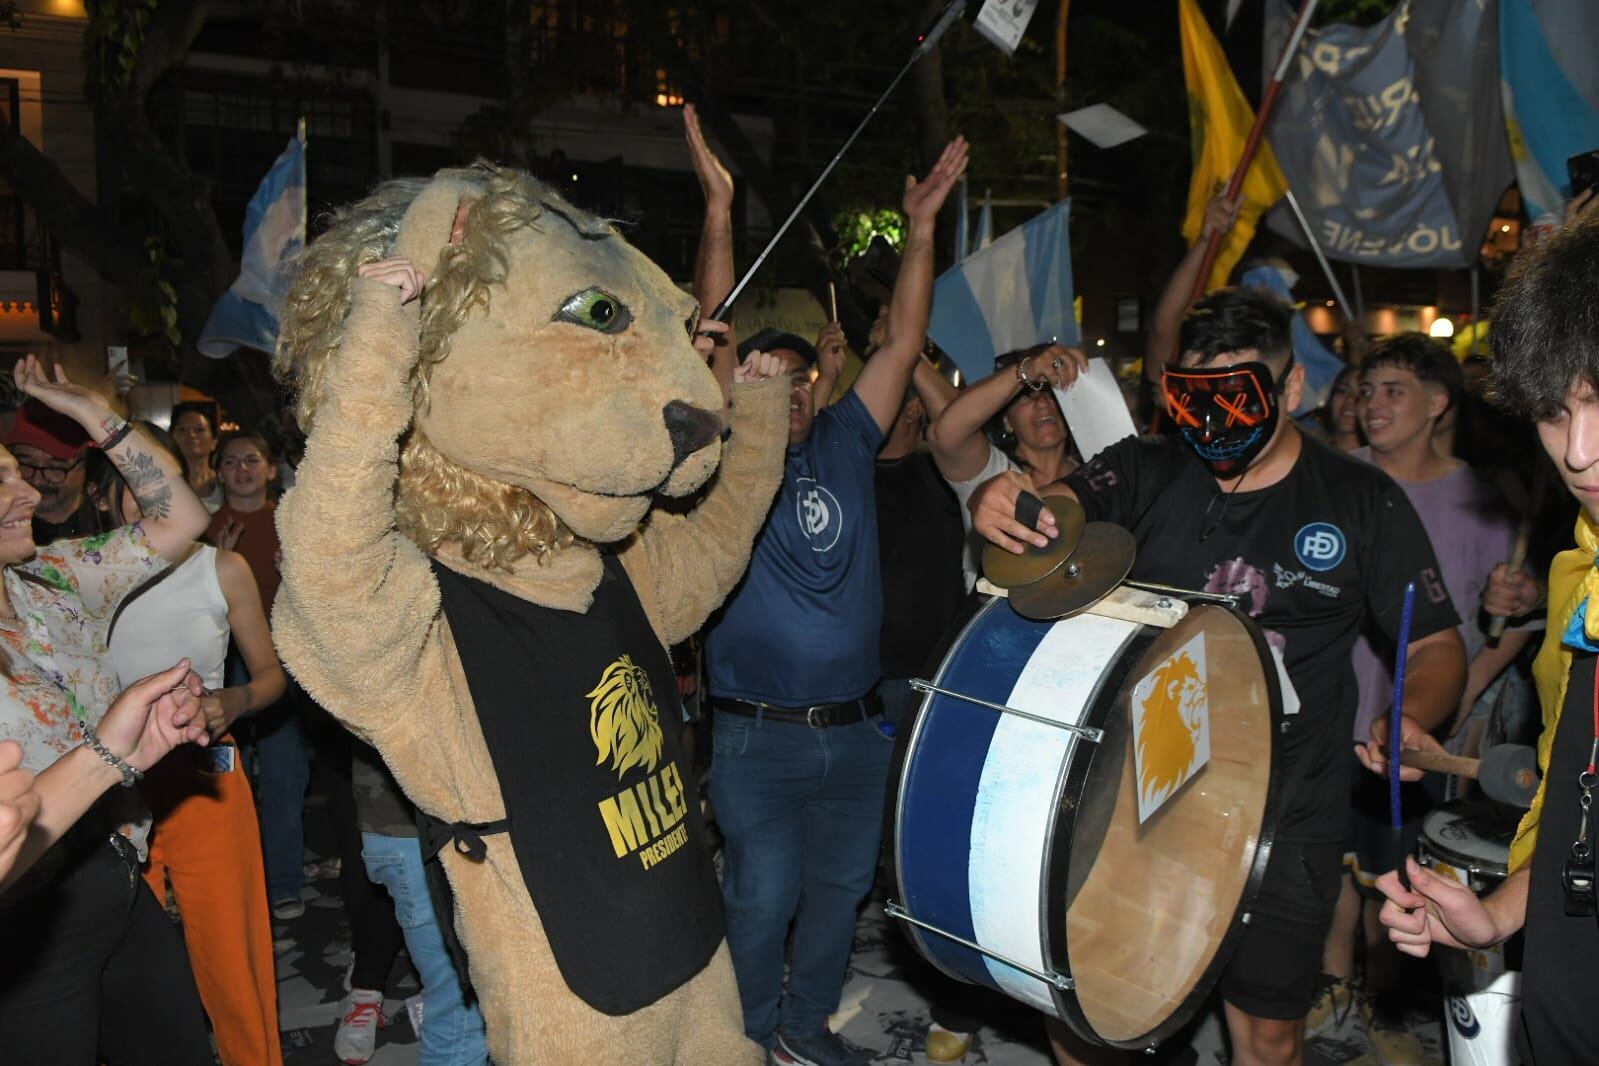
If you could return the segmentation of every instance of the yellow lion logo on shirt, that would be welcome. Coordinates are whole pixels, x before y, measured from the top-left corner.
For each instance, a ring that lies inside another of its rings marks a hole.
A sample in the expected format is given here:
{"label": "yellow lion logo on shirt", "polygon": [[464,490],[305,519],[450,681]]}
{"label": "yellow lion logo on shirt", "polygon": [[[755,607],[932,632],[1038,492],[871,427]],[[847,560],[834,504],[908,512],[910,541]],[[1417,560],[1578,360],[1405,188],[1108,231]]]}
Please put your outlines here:
{"label": "yellow lion logo on shirt", "polygon": [[604,763],[608,757],[619,778],[634,766],[643,766],[646,773],[653,771],[662,756],[663,738],[651,685],[646,671],[625,655],[605,668],[597,686],[586,695],[591,701],[590,733],[598,753],[596,765]]}

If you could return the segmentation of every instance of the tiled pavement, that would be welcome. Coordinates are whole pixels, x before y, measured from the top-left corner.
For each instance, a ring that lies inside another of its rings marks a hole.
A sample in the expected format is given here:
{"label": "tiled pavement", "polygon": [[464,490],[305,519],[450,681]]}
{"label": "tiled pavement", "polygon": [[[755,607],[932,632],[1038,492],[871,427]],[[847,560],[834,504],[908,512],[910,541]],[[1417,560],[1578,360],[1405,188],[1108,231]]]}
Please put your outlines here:
{"label": "tiled pavement", "polygon": [[[321,876],[306,888],[307,912],[301,919],[277,924],[280,1013],[287,1066],[329,1066],[337,1061],[331,1048],[350,954],[335,877]],[[846,1038],[871,1051],[875,1064],[922,1064],[929,1005],[918,987],[922,967],[875,903],[862,916],[840,1011],[834,1022]],[[1049,1066],[1050,1060],[1037,1016],[1025,1007],[994,997],[971,1009],[988,1019],[965,1062],[974,1066]],[[403,1000],[417,991],[416,980],[402,954],[391,979],[385,1010],[392,1023],[380,1035],[373,1066],[412,1066],[417,1060],[418,1041],[403,1012]],[[1179,1039],[1145,1062],[1226,1064],[1218,1014],[1207,1012]],[[1308,1066],[1328,1066],[1335,1063],[1373,1064],[1377,1062],[1357,1021],[1350,1019],[1335,1032],[1313,1039],[1307,1058]],[[1436,1011],[1432,1018],[1418,1013],[1411,1019],[1427,1051],[1427,1063],[1443,1063]],[[319,811],[308,810],[308,829]]]}

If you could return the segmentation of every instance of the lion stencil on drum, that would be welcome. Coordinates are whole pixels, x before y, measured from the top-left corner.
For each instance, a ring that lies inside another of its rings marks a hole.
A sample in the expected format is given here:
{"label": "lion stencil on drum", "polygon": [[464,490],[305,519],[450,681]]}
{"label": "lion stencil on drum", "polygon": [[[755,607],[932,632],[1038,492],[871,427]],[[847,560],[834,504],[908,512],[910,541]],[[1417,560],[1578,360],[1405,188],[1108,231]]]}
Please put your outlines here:
{"label": "lion stencil on drum", "polygon": [[1210,760],[1210,745],[1204,639],[1202,632],[1164,661],[1136,685],[1132,698],[1140,823],[1144,822]]}

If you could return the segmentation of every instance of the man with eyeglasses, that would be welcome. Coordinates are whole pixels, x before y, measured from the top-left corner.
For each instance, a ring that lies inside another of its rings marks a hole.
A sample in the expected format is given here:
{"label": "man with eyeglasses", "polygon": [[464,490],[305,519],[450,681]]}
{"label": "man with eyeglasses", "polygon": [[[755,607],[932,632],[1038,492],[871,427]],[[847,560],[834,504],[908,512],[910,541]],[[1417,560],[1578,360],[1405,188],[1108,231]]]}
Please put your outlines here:
{"label": "man with eyeglasses", "polygon": [[89,523],[93,505],[85,490],[87,453],[90,441],[77,424],[30,400],[18,410],[14,423],[4,442],[17,460],[22,476],[41,496],[32,521],[35,543],[42,546],[59,539],[88,535],[95,527]]}

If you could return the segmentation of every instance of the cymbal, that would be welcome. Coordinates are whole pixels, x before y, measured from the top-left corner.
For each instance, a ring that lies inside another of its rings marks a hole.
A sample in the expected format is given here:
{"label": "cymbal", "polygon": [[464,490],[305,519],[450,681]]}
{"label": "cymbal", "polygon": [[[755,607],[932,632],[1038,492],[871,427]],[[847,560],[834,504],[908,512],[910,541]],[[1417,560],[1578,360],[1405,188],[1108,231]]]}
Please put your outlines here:
{"label": "cymbal", "polygon": [[1078,546],[1087,517],[1080,504],[1070,497],[1058,495],[1043,499],[1044,506],[1054,515],[1059,535],[1042,549],[1026,543],[1024,552],[1018,555],[992,543],[985,545],[982,560],[983,572],[988,581],[997,587],[1009,589],[1035,582],[1059,569]]}
{"label": "cymbal", "polygon": [[1020,615],[1038,620],[1055,620],[1078,613],[1098,602],[1125,579],[1135,559],[1136,543],[1132,534],[1120,526],[1103,522],[1090,522],[1085,525],[1078,546],[1059,569],[1037,581],[1008,590],[1010,603]]}

